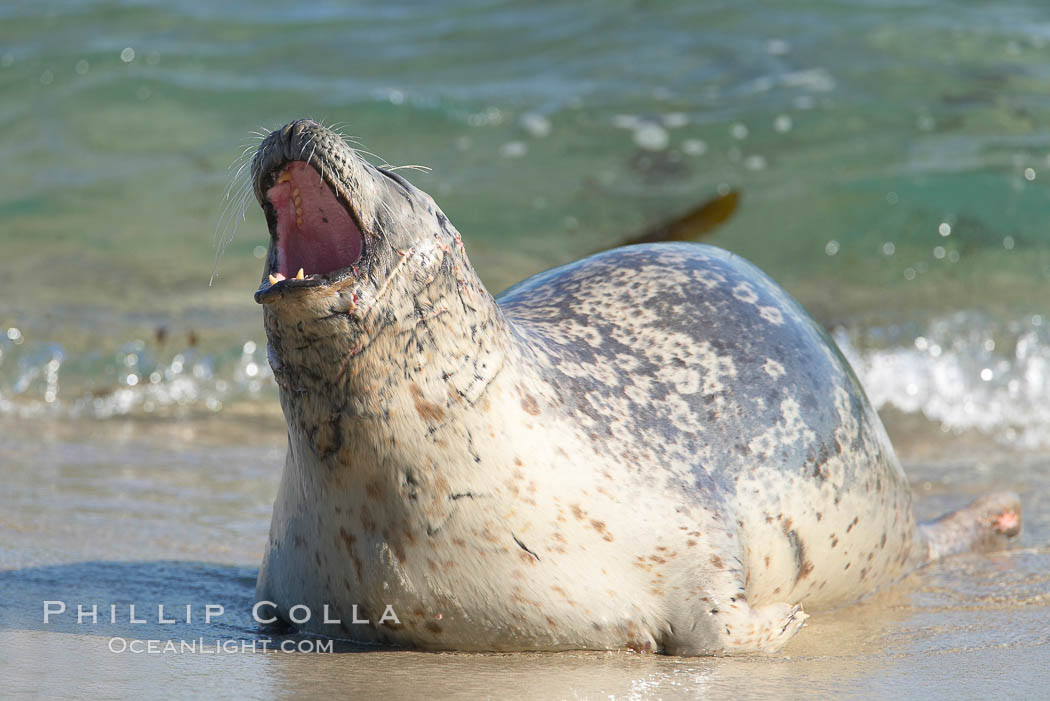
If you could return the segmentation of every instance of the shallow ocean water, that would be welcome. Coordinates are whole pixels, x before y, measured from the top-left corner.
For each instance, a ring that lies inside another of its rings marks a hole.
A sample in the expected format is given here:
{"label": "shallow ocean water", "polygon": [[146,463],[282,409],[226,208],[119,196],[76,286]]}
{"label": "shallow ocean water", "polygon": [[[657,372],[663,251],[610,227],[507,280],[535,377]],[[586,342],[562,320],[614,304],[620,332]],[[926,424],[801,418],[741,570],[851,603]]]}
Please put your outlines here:
{"label": "shallow ocean water", "polygon": [[[1050,666],[1050,484],[1050,318],[1045,300],[1050,280],[1050,129],[1050,12],[1035,2],[993,5],[951,0],[816,0],[812,2],[584,2],[562,6],[510,1],[405,2],[346,7],[340,3],[14,2],[0,4],[0,481],[0,681],[16,695],[132,696],[157,690],[188,696],[216,689],[247,697],[325,690],[412,698],[424,683],[437,695],[556,698],[816,695],[937,697],[1042,695]],[[261,639],[246,613],[283,457],[284,433],[253,292],[261,274],[265,224],[251,202],[242,210],[236,171],[262,133],[301,116],[313,116],[359,140],[377,162],[429,167],[399,171],[432,195],[461,230],[471,259],[494,292],[540,270],[601,249],[733,186],[743,196],[736,216],[705,240],[751,259],[789,290],[833,333],[884,416],[917,492],[922,517],[934,516],[994,487],[1016,489],[1025,504],[1025,532],[1011,553],[941,562],[855,607],[815,616],[782,656],[733,660],[682,660],[629,654],[435,655],[413,653],[116,655],[105,646],[128,628],[41,625],[42,599],[230,604],[224,625],[129,628],[139,638]]]}

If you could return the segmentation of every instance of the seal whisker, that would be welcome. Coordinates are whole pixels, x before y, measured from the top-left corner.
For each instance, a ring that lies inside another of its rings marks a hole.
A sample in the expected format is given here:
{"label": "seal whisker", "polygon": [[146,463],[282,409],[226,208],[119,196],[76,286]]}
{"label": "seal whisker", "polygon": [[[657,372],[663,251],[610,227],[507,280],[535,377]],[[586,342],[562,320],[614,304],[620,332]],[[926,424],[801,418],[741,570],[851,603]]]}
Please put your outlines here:
{"label": "seal whisker", "polygon": [[432,172],[432,168],[428,166],[423,165],[409,164],[404,165],[396,166],[387,166],[386,169],[390,171],[395,171],[403,169],[411,169],[426,173]]}
{"label": "seal whisker", "polygon": [[[217,223],[213,244],[220,248],[220,254],[232,239],[236,228],[236,222],[246,214],[244,195],[250,191],[251,184],[246,181],[241,185],[236,194],[231,197],[231,193],[229,189],[224,198],[225,204]],[[230,231],[231,223],[234,227],[234,231]]]}

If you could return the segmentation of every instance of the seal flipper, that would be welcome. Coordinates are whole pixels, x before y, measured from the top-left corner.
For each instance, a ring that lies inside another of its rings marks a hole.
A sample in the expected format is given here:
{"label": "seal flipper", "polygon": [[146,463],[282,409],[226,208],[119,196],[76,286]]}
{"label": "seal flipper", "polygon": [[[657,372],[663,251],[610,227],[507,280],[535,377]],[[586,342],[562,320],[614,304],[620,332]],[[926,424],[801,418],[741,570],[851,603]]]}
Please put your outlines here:
{"label": "seal flipper", "polygon": [[669,654],[684,656],[727,655],[754,653],[775,653],[782,649],[802,628],[808,616],[802,609],[801,605],[792,605],[784,603],[775,603],[757,607],[739,606],[727,611],[720,611],[715,617],[718,627],[714,644],[709,641],[683,636],[665,642],[664,649]]}
{"label": "seal flipper", "polygon": [[1011,539],[1021,532],[1021,506],[1019,497],[1014,492],[997,492],[979,498],[964,508],[948,513],[933,521],[920,524],[919,533],[927,548],[925,561],[930,562],[950,555],[972,551],[985,552],[1003,549]]}
{"label": "seal flipper", "polygon": [[771,653],[779,651],[803,626],[809,615],[803,612],[801,605],[791,605],[783,603],[775,603],[739,612],[726,626],[725,652],[730,653],[764,652]]}

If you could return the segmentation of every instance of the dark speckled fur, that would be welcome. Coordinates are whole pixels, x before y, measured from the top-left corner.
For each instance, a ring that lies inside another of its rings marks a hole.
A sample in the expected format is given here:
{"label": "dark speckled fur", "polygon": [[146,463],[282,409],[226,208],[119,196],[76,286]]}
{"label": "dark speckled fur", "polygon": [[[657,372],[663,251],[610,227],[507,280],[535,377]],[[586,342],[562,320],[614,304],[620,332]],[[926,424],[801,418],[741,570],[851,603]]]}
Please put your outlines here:
{"label": "dark speckled fur", "polygon": [[[781,400],[795,397],[801,409],[801,421],[813,431],[813,439],[781,446],[774,457],[780,464],[802,466],[813,480],[823,480],[825,462],[831,456],[864,448],[862,434],[876,419],[854,374],[823,330],[771,280],[746,260],[718,248],[694,244],[668,244],[619,248],[530,278],[497,297],[508,317],[538,331],[527,336],[557,361],[544,366],[544,378],[559,390],[568,407],[591,418],[603,450],[611,422],[623,417],[606,412],[606,400],[621,395],[632,374],[654,378],[663,364],[687,366],[688,349],[670,346],[643,357],[632,342],[635,329],[646,326],[662,334],[674,332],[695,343],[707,343],[717,355],[733,359],[737,376],[722,395],[727,402],[715,408],[715,394],[679,394],[671,382],[653,381],[642,402],[629,402],[634,440],[666,462],[690,464],[699,483],[711,479],[719,490],[734,492],[738,473],[746,472],[755,462],[747,443],[759,432],[781,420]],[[618,354],[639,357],[639,365],[612,384],[592,374],[564,373],[566,363],[610,368]],[[544,336],[539,328],[570,322],[592,329],[603,339],[598,347],[575,341],[560,343]],[[844,446],[834,438],[842,419],[829,397],[834,387],[842,386],[850,398],[849,410],[857,428]],[[666,397],[682,396],[697,424],[692,430],[677,426],[669,419]],[[594,300],[593,282],[620,275],[625,281],[614,294],[591,307],[584,304]],[[779,310],[784,324],[775,325],[756,314],[756,305]],[[771,358],[784,367],[785,381],[776,384],[764,368]],[[743,303],[732,292],[746,284],[755,294],[755,303]],[[694,458],[715,439],[721,448],[702,463]],[[646,324],[624,309],[649,309],[655,318]],[[853,483],[856,466],[851,465],[837,486],[847,488]],[[879,444],[876,453],[868,456],[872,462],[890,462]],[[664,274],[670,270],[692,279],[690,284]],[[695,282],[699,279],[712,281],[716,276],[724,280],[710,287]]]}

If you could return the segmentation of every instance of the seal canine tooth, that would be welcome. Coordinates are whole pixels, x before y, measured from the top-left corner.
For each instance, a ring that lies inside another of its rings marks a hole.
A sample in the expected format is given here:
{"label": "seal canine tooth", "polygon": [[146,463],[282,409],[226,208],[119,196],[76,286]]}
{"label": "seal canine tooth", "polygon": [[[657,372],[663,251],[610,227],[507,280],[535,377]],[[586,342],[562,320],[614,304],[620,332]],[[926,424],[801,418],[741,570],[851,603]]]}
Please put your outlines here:
{"label": "seal canine tooth", "polygon": [[270,284],[272,285],[276,284],[279,280],[279,279],[276,275],[272,274],[270,274],[268,279],[269,279]]}
{"label": "seal canine tooth", "polygon": [[[457,230],[427,194],[366,162],[337,135],[314,122],[302,119],[265,138],[252,162],[253,191],[265,206],[273,172],[306,155],[329,186],[316,195],[322,212],[345,207],[355,226],[321,227],[295,242],[286,259],[338,274],[324,285],[292,286],[282,295],[260,295],[269,350],[287,426],[288,449],[256,591],[288,622],[294,606],[329,613],[342,627],[315,615],[298,627],[306,632],[433,649],[488,651],[633,648],[689,655],[779,651],[803,628],[811,611],[855,601],[936,557],[973,549],[999,548],[1021,529],[1021,504],[1013,493],[995,493],[929,524],[916,524],[909,485],[877,415],[835,344],[788,293],[750,263],[716,247],[685,243],[644,244],[607,251],[529,278],[495,298],[487,292],[466,256]],[[294,212],[271,205],[268,221],[273,239]],[[349,625],[363,611],[371,624]]]}
{"label": "seal canine tooth", "polygon": [[303,268],[299,268],[295,278],[300,280],[304,279],[304,270]]}

